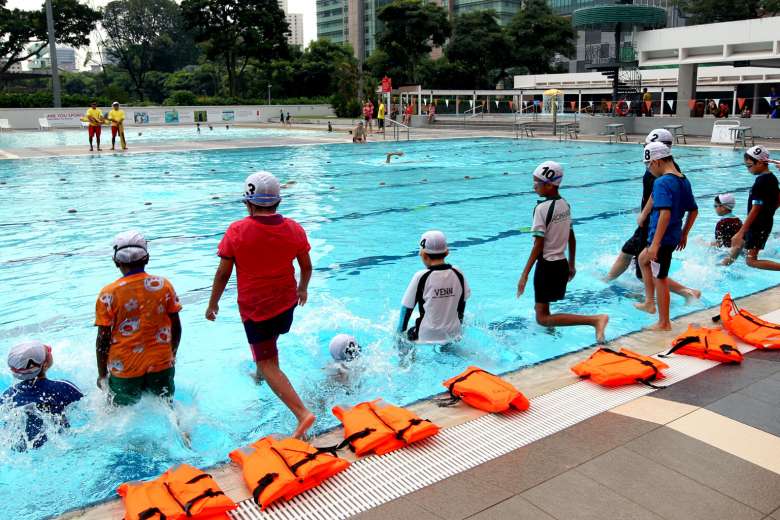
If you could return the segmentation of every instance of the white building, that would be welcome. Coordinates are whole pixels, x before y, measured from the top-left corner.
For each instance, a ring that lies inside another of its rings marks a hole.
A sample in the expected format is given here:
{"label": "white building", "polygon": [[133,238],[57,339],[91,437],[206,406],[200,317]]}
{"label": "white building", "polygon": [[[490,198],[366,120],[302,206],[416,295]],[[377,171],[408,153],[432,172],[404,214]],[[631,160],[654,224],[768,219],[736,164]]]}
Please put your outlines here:
{"label": "white building", "polygon": [[[71,48],[63,47],[57,47],[57,61],[59,70],[72,72],[77,70],[76,50]],[[49,56],[49,48],[47,44],[42,52],[37,56],[28,62],[28,66],[31,71],[51,70],[51,60]],[[42,44],[35,44],[36,46]]]}
{"label": "white building", "polygon": [[303,46],[303,14],[295,13],[287,13],[286,17],[289,27],[290,33],[288,37],[288,44],[292,45]]}
{"label": "white building", "polygon": [[[22,66],[21,63],[17,62],[17,63],[12,64],[6,72],[9,73],[19,73],[23,72]],[[4,67],[7,62],[4,60],[0,60],[0,70]]]}

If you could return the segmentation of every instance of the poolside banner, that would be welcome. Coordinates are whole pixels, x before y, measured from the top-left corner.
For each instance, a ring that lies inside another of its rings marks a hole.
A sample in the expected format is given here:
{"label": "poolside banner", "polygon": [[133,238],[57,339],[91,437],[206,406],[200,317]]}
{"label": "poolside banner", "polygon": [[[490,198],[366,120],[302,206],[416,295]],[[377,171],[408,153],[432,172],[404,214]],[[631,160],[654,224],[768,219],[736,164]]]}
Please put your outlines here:
{"label": "poolside banner", "polygon": [[84,115],[80,112],[72,111],[63,111],[59,112],[46,113],[45,118],[51,127],[68,126],[80,126],[80,118]]}
{"label": "poolside banner", "polygon": [[738,105],[740,110],[743,110],[746,100],[746,98],[742,97],[738,98],[737,97]]}
{"label": "poolside banner", "polygon": [[689,99],[688,101],[688,105],[690,110],[693,110],[696,104],[696,100],[694,99]]}

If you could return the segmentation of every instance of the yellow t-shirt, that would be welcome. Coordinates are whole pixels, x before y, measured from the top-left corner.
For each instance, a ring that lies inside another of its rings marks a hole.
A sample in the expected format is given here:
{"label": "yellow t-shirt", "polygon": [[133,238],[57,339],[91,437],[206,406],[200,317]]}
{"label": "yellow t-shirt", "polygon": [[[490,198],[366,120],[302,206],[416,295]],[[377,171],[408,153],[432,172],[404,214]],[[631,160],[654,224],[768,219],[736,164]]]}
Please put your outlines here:
{"label": "yellow t-shirt", "polygon": [[[100,126],[100,122],[103,118],[102,112],[97,108],[89,108],[86,113],[86,117],[89,122],[89,126]],[[98,121],[97,123],[92,122],[89,118],[91,117]]]}
{"label": "yellow t-shirt", "polygon": [[384,119],[385,117],[385,105],[382,103],[380,103],[378,111],[378,119]]}
{"label": "yellow t-shirt", "polygon": [[652,94],[648,92],[647,92],[643,94],[643,101],[652,101]]}
{"label": "yellow t-shirt", "polygon": [[123,123],[125,118],[125,114],[123,110],[116,110],[112,109],[108,114],[108,118],[112,120],[111,125],[115,127],[119,125],[119,123]]}

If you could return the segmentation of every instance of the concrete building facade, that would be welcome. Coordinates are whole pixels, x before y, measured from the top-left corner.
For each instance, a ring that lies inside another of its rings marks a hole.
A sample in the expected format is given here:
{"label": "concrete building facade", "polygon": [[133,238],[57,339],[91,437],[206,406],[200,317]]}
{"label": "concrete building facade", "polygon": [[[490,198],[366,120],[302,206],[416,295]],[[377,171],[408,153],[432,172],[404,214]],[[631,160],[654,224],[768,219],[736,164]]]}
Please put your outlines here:
{"label": "concrete building facade", "polygon": [[287,13],[286,16],[290,31],[288,38],[288,44],[303,47],[303,15],[299,13]]}

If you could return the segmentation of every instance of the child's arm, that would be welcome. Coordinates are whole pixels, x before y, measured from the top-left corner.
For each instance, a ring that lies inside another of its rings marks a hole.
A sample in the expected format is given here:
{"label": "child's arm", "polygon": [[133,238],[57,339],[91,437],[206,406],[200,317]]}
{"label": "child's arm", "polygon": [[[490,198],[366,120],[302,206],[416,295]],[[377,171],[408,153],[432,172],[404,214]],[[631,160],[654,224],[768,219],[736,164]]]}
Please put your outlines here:
{"label": "child's arm", "polygon": [[688,235],[693,226],[696,219],[698,215],[698,209],[693,209],[687,213],[686,220],[682,233],[680,242],[677,248],[678,251],[684,250],[687,244]]}
{"label": "child's arm", "polygon": [[668,208],[659,209],[659,217],[652,243],[648,251],[650,259],[657,262],[657,257],[661,242],[666,231],[671,218],[671,210]]}
{"label": "child's arm", "polygon": [[641,210],[639,215],[637,219],[637,226],[643,226],[652,211],[653,207],[653,199],[652,194],[645,205]]}
{"label": "child's arm", "polygon": [[210,300],[205,315],[207,320],[214,321],[218,313],[219,309],[218,303],[232,274],[234,262],[232,258],[221,258],[219,265],[214,278]]}
{"label": "child's arm", "polygon": [[570,274],[569,275],[569,282],[573,279],[576,274],[575,262],[576,252],[576,240],[574,230],[575,229],[571,228],[570,233],[568,244],[569,252],[569,257],[568,261]]}
{"label": "child's arm", "polygon": [[97,385],[99,389],[104,389],[104,382],[108,375],[107,369],[108,357],[111,341],[111,326],[99,326],[96,341],[96,355],[98,376]]}
{"label": "child's arm", "polygon": [[398,333],[402,333],[407,329],[409,321],[412,315],[413,309],[406,307],[402,305],[400,315],[397,331]]}
{"label": "child's arm", "polygon": [[533,266],[542,253],[544,245],[544,236],[536,236],[534,239],[534,244],[525,267],[518,283],[517,292],[518,299],[524,292],[530,271]]}
{"label": "child's arm", "polygon": [[172,338],[171,342],[172,344],[172,351],[175,358],[180,343],[182,332],[182,328],[180,319],[178,311],[175,313],[170,313],[169,318],[171,319],[172,327],[171,326]]}
{"label": "child's arm", "polygon": [[313,268],[312,267],[310,256],[308,251],[305,251],[297,256],[297,260],[300,268],[300,278],[297,290],[299,306],[303,306],[306,304],[308,297],[308,285],[311,278]]}

